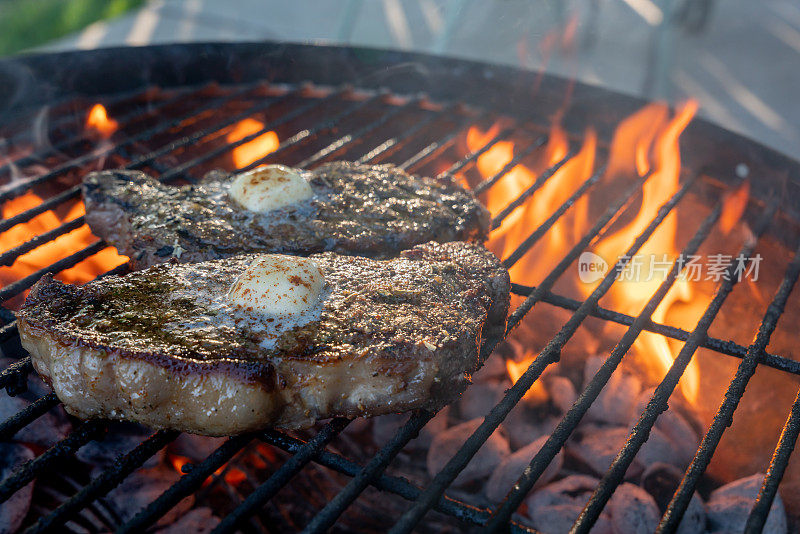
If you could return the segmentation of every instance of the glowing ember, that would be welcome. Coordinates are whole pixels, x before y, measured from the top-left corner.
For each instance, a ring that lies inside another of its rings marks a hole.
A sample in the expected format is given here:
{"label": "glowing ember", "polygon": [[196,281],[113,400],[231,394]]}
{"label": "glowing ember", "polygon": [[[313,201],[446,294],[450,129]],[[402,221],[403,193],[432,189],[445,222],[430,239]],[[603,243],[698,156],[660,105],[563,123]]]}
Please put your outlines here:
{"label": "glowing ember", "polygon": [[108,117],[106,109],[103,105],[98,103],[93,106],[87,117],[86,124],[86,128],[98,132],[104,139],[108,139],[118,128],[118,122]]}
{"label": "glowing ember", "polygon": [[224,476],[225,481],[229,484],[233,486],[238,486],[247,479],[246,474],[241,470],[237,468],[233,467],[226,472]]}
{"label": "glowing ember", "polygon": [[[233,162],[236,168],[242,168],[254,162],[275,151],[279,146],[279,140],[277,134],[273,131],[269,131],[233,149],[232,154]],[[227,135],[225,140],[229,143],[233,143],[240,140],[245,137],[255,134],[264,128],[264,123],[251,118],[247,118],[237,123]]]}
{"label": "glowing ember", "polygon": [[177,455],[171,455],[170,461],[174,469],[179,473],[184,474],[182,470],[184,466],[191,463],[191,461],[189,458]]}
{"label": "glowing ember", "polygon": [[[86,247],[97,240],[85,224],[75,230],[46,243],[21,256],[9,267],[0,267],[0,284],[7,285],[34,273],[45,267]],[[82,202],[76,202],[62,219],[52,211],[47,211],[33,218],[29,221],[15,226],[0,235],[0,253],[5,252],[30,240],[38,235],[58,227],[62,224],[84,215],[85,211]],[[59,273],[55,278],[70,283],[84,283],[107,271],[128,261],[127,257],[118,255],[114,249],[108,248]],[[39,205],[43,200],[33,193],[29,192],[24,195],[9,201],[2,207],[2,214],[5,219]]]}

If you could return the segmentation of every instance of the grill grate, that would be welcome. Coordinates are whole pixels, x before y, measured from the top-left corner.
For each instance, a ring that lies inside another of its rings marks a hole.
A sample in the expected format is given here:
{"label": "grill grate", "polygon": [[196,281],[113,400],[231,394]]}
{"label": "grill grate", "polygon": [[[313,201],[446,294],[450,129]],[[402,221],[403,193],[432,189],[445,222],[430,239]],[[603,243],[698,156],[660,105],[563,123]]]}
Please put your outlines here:
{"label": "grill grate", "polygon": [[[610,226],[653,174],[637,177],[536,288],[514,283],[513,293],[525,299],[509,318],[508,335],[540,301],[574,312],[473,434],[426,488],[418,488],[404,479],[383,473],[397,455],[434,415],[418,411],[365,466],[325,448],[351,421],[334,418],[307,441],[273,430],[230,438],[206,459],[194,465],[173,486],[118,529],[130,533],[152,525],[255,439],[292,454],[278,469],[221,522],[214,532],[233,532],[312,461],[353,478],[306,526],[306,532],[325,532],[370,484],[414,503],[390,532],[410,532],[431,508],[489,530],[533,531],[510,517],[577,426],[641,332],[654,332],[686,343],[576,523],[576,532],[589,532],[662,411],[698,347],[742,359],[724,401],[660,524],[660,532],[674,532],[741,398],[748,381],[759,364],[800,376],[800,363],[765,350],[800,272],[800,250],[788,267],[782,283],[764,317],[755,340],[750,347],[708,336],[708,329],[735,285],[735,276],[723,282],[692,332],[652,321],[651,316],[681,272],[676,264],[640,314],[634,317],[598,305],[628,261],[619,260],[589,297],[580,301],[555,293],[552,288],[580,254]],[[547,144],[549,137],[536,125],[512,123],[473,153],[451,157],[468,126],[496,119],[490,111],[472,109],[456,102],[431,102],[421,94],[405,98],[386,91],[363,91],[348,87],[270,85],[261,82],[233,87],[194,86],[165,93],[125,93],[103,100],[120,122],[120,131],[106,147],[86,153],[86,135],[73,116],[57,116],[50,127],[69,132],[51,147],[0,166],[0,179],[13,176],[14,169],[50,158],[62,158],[49,171],[1,189],[1,203],[40,187],[57,185],[78,171],[108,158],[114,166],[157,171],[164,181],[195,181],[200,171],[238,147],[272,130],[282,130],[277,150],[237,170],[244,171],[270,161],[296,161],[305,168],[337,157],[364,162],[392,162],[411,172],[439,166],[439,177],[466,169],[491,148],[520,132],[535,140],[517,150],[513,160],[474,188],[479,193],[487,191],[524,159]],[[624,335],[502,503],[495,509],[476,507],[446,495],[446,489],[544,371],[589,316],[628,327]],[[173,431],[158,431],[29,528],[28,532],[55,531],[114,487],[179,435]],[[107,430],[107,422],[89,421],[0,483],[1,502],[35,478]],[[792,407],[761,492],[748,522],[749,531],[760,532],[800,431],[800,395]],[[596,187],[605,170],[605,162],[502,262],[509,268],[519,261],[577,201]],[[17,348],[21,360],[0,372],[0,385],[13,395],[23,390],[32,367],[29,356],[23,358],[12,313],[3,308],[6,325],[0,329],[0,343]],[[18,297],[45,273],[57,273],[108,247],[100,240],[0,290],[0,302]],[[633,256],[701,178],[702,172],[691,173],[630,247],[625,257]],[[38,206],[0,222],[0,233],[80,197],[79,185],[63,186]],[[0,425],[0,438],[6,440],[59,403],[51,393]],[[20,256],[85,224],[81,216],[1,254],[0,265],[12,265]],[[493,229],[545,184],[576,153],[572,151],[542,174],[493,219]],[[227,129],[241,120],[262,114],[276,116],[257,131],[232,143],[218,141]],[[717,224],[723,208],[718,202],[685,247],[684,254],[695,254]],[[774,219],[777,205],[763,205],[754,238],[741,251],[748,256]],[[32,118],[21,116],[2,131],[19,132]],[[482,357],[491,353],[499,341],[482,346]],[[88,103],[72,103],[84,114]],[[381,141],[368,146],[371,133]],[[125,265],[109,272],[125,273]],[[440,165],[456,160],[442,171]]]}

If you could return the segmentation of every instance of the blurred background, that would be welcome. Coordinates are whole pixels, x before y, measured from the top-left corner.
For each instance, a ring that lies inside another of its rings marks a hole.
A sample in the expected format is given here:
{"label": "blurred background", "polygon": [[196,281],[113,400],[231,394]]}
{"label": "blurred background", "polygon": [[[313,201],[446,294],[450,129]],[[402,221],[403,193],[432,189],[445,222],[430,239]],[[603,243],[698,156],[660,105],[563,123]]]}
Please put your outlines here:
{"label": "blurred background", "polygon": [[198,41],[252,41],[321,42],[418,51],[539,69],[651,99],[663,99],[675,104],[690,96],[699,100],[703,117],[800,159],[800,3],[796,0],[307,0],[280,1],[241,0],[0,0],[0,55],[31,52]]}

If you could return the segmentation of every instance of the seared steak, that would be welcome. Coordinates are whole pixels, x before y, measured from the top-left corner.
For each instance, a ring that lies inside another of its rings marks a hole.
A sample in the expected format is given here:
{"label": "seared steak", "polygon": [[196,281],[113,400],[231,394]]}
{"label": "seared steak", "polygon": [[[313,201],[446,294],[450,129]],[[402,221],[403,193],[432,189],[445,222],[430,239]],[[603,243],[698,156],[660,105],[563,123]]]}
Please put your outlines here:
{"label": "seared steak", "polygon": [[[509,302],[510,278],[495,256],[480,245],[456,242],[421,244],[388,261],[325,252],[305,259],[261,254],[239,256],[193,264],[165,263],[121,277],[111,276],[79,286],[65,285],[47,276],[35,284],[18,316],[20,336],[39,374],[49,381],[69,412],[77,416],[133,420],[159,428],[169,428],[211,435],[227,435],[264,427],[301,428],[331,416],[370,416],[421,408],[438,408],[462,391],[479,365],[479,351],[482,340],[503,335]],[[234,306],[232,294],[248,295],[241,285],[257,262],[276,259],[315,265],[324,277],[320,294],[301,315],[259,315],[255,306]]]}
{"label": "seared steak", "polygon": [[199,185],[176,187],[165,185],[139,171],[104,171],[90,174],[85,178],[83,188],[87,221],[93,232],[130,257],[134,268],[143,268],[175,258],[184,263],[226,257],[249,252],[264,252],[302,255],[325,251],[376,257],[390,257],[411,246],[433,240],[440,242],[484,240],[488,232],[489,214],[472,194],[451,181],[411,176],[391,165],[371,165],[337,162],[323,165],[311,171],[298,171],[311,187],[311,198],[262,213],[251,211],[234,201],[229,194],[233,177],[223,172],[211,172]]}

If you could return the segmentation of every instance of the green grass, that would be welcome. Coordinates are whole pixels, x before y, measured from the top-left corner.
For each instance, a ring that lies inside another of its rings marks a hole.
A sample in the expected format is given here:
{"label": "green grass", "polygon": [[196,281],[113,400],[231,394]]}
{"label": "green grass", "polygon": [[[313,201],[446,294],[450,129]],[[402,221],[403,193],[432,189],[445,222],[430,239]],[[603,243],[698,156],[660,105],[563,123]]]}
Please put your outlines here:
{"label": "green grass", "polygon": [[40,45],[79,30],[96,21],[114,17],[143,4],[145,0],[0,0],[0,55],[6,55]]}

